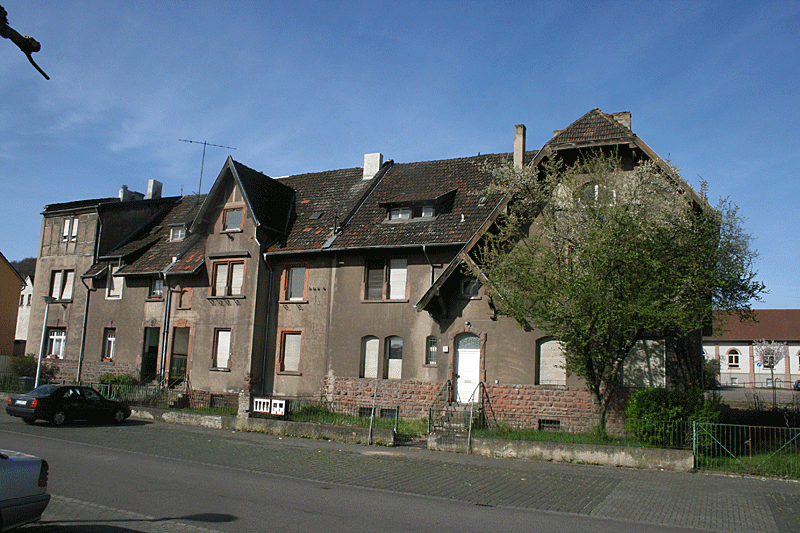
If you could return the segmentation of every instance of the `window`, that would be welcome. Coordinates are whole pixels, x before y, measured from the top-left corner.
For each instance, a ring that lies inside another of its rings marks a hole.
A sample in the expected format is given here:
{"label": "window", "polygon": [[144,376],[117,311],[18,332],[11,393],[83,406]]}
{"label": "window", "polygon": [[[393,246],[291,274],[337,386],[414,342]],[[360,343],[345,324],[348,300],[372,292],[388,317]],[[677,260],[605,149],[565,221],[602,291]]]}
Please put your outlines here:
{"label": "window", "polygon": [[390,209],[390,220],[406,220],[411,218],[411,212],[412,214],[411,208],[407,207],[398,207]]}
{"label": "window", "polygon": [[164,279],[158,277],[151,280],[149,298],[161,299],[163,297],[164,285]]}
{"label": "window", "polygon": [[49,328],[48,333],[48,337],[47,356],[62,359],[64,355],[64,351],[66,336],[65,328]]}
{"label": "window", "polygon": [[28,294],[27,298],[27,302],[26,305],[29,306],[31,305],[32,294]]}
{"label": "window", "polygon": [[433,217],[435,213],[434,206],[430,205],[424,205],[423,207],[422,205],[421,216],[424,217]]}
{"label": "window", "polygon": [[616,201],[616,191],[605,186],[606,185],[590,183],[584,186],[580,192],[580,200],[582,204],[589,206],[613,206]]}
{"label": "window", "polygon": [[113,267],[110,272],[108,277],[106,297],[108,299],[120,299],[122,295],[123,279],[120,277],[115,277],[114,275],[121,267]]}
{"label": "window", "polygon": [[407,259],[391,259],[387,262],[383,259],[371,259],[367,261],[365,272],[365,285],[364,296],[366,300],[403,300],[407,298],[406,292],[407,276]]}
{"label": "window", "polygon": [[361,364],[360,377],[375,379],[378,377],[379,345],[379,338],[372,336],[366,336],[362,338],[361,345]]}
{"label": "window", "polygon": [[62,241],[77,241],[77,237],[79,224],[79,219],[77,218],[72,219],[68,218],[64,220],[62,234]]}
{"label": "window", "polygon": [[186,229],[185,225],[180,227],[174,227],[170,228],[170,239],[169,237],[170,242],[175,242],[184,240],[186,236]]}
{"label": "window", "polygon": [[59,270],[57,271],[52,271],[51,275],[50,296],[58,300],[72,300],[72,289],[74,282],[74,270]]}
{"label": "window", "polygon": [[115,353],[116,329],[114,328],[105,328],[103,334],[102,359],[104,361],[113,361]]}
{"label": "window", "polygon": [[426,341],[425,365],[434,365],[437,363],[438,343],[438,339],[434,336],[428,336]]}
{"label": "window", "polygon": [[20,301],[19,306],[23,306],[24,304],[25,299],[25,295],[20,295]]}
{"label": "window", "polygon": [[292,266],[285,269],[285,288],[284,299],[291,301],[303,301],[307,299],[305,294],[306,282],[306,266]]}
{"label": "window", "polygon": [[212,296],[237,296],[243,294],[244,271],[244,261],[230,261],[228,262],[218,262],[214,264],[213,275]]}
{"label": "window", "polygon": [[238,208],[223,210],[222,231],[234,231],[241,230],[243,215],[243,208]]}
{"label": "window", "polygon": [[214,347],[212,367],[218,369],[229,369],[231,351],[230,353],[231,329],[216,329],[214,335]]}
{"label": "window", "polygon": [[401,380],[402,371],[403,339],[397,336],[391,336],[386,339],[385,346],[385,362],[384,379]]}
{"label": "window", "polygon": [[733,349],[728,352],[728,368],[739,368],[739,352],[735,349]]}
{"label": "window", "polygon": [[731,377],[730,380],[731,385],[738,385],[738,377]]}
{"label": "window", "polygon": [[461,280],[460,287],[460,293],[462,297],[467,298],[475,298],[479,297],[479,292],[481,285],[480,281],[475,278],[465,278]]}
{"label": "window", "polygon": [[287,373],[299,373],[300,369],[300,365],[302,342],[302,332],[288,331],[281,334],[281,340],[280,363],[279,371]]}

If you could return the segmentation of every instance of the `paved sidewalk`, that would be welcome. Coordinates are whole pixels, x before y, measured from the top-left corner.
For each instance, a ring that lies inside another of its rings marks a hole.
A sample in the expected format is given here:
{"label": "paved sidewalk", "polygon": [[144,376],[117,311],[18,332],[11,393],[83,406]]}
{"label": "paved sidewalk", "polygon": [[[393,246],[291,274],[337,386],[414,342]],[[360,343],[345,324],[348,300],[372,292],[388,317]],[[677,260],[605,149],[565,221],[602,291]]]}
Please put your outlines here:
{"label": "paved sidewalk", "polygon": [[[162,445],[160,454],[182,461],[191,451],[192,462],[214,464],[268,474],[371,489],[452,500],[474,505],[580,514],[648,525],[672,526],[701,531],[730,532],[800,532],[800,482],[696,473],[679,473],[492,458],[430,451],[412,447],[382,448],[307,439],[300,439],[154,423],[127,428],[125,442],[113,438],[113,427],[107,433],[100,427],[91,444],[120,449],[141,450],[142,443],[155,438]],[[118,525],[123,520],[127,531],[213,531],[195,526],[185,518],[163,521],[56,496],[44,516],[45,522],[56,522],[69,529],[44,529],[48,532],[110,531],[99,527],[107,520]],[[187,441],[202,441],[202,447],[187,449]]]}

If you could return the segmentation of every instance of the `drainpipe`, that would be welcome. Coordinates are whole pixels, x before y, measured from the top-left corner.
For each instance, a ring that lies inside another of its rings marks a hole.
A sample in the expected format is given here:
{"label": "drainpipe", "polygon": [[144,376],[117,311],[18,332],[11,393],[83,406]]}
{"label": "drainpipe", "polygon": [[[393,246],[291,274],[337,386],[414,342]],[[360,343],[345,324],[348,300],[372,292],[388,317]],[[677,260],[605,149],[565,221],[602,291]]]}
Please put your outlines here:
{"label": "drainpipe", "polygon": [[430,258],[427,253],[425,244],[423,244],[422,247],[423,254],[424,254],[431,268],[430,271],[430,280],[429,287],[433,285],[435,281],[435,271],[434,266]]}
{"label": "drainpipe", "polygon": [[160,363],[161,377],[162,384],[166,387],[167,383],[166,376],[166,365],[167,343],[169,330],[169,326],[171,303],[171,291],[166,279],[166,275],[169,270],[178,260],[180,256],[172,256],[172,262],[159,274],[164,282],[164,289],[165,293],[164,304],[163,330],[162,334],[161,351]]}
{"label": "drainpipe", "polygon": [[259,250],[265,250],[259,254],[269,272],[269,277],[267,287],[267,292],[266,311],[264,333],[264,346],[262,356],[261,383],[260,386],[262,396],[266,394],[266,376],[267,356],[269,348],[269,337],[271,324],[271,320],[273,285],[275,276],[274,269],[271,264],[267,259],[267,250],[271,246],[279,241],[278,237],[272,239],[263,245],[258,237],[258,227],[254,232],[254,238],[259,247]]}

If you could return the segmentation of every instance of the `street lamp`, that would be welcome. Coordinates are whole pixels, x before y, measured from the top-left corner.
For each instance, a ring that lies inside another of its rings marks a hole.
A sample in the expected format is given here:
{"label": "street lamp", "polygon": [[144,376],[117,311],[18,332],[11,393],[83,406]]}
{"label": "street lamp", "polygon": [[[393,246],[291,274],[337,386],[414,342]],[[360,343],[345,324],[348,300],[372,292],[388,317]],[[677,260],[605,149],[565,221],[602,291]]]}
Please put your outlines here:
{"label": "street lamp", "polygon": [[45,313],[43,323],[41,341],[40,350],[37,367],[35,382],[34,388],[38,388],[43,355],[46,348],[46,334],[49,310],[50,304],[57,300],[56,298],[45,295],[43,298],[46,304]]}

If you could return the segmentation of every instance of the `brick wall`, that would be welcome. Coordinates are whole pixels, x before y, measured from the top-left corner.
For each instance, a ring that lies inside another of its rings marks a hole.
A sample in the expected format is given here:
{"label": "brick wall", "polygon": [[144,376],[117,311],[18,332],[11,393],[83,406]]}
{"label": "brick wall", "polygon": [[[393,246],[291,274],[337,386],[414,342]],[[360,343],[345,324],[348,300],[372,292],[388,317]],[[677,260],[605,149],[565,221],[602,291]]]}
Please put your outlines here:
{"label": "brick wall", "polygon": [[[129,364],[123,364],[112,362],[88,362],[84,361],[81,371],[81,382],[85,384],[88,383],[98,383],[100,376],[110,373],[116,375],[132,375],[138,379],[139,373],[138,369],[135,365]],[[54,365],[59,368],[55,378],[56,382],[75,383],[77,376],[77,361],[65,359],[48,360],[44,363]]]}
{"label": "brick wall", "polygon": [[321,396],[343,410],[350,413],[357,412],[359,407],[372,407],[374,394],[376,406],[393,408],[399,406],[399,417],[410,420],[428,417],[430,407],[444,384],[436,382],[376,380],[353,378],[326,378],[323,381]]}

